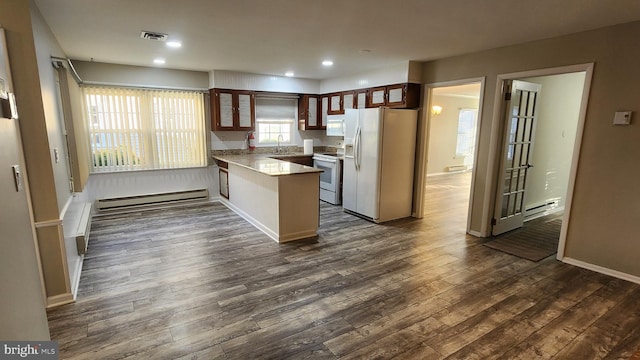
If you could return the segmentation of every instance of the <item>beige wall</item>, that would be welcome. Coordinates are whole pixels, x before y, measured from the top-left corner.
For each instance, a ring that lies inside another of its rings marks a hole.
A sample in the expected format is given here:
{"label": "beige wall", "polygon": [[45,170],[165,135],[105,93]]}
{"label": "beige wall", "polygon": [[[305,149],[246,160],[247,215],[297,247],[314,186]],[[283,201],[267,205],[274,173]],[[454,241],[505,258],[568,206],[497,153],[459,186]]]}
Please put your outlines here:
{"label": "beige wall", "polygon": [[[432,105],[441,105],[443,109],[440,115],[431,117],[429,133],[429,140],[427,170],[427,175],[447,172],[447,166],[464,165],[464,157],[457,156],[456,151],[459,113],[460,109],[478,109],[479,99],[468,98],[455,96],[446,96],[434,94],[432,98]],[[436,88],[433,93],[437,92]]]}
{"label": "beige wall", "polygon": [[[635,276],[640,276],[640,264],[638,260],[640,224],[640,209],[636,199],[640,199],[640,167],[632,165],[640,153],[640,128],[637,124],[640,108],[640,88],[636,87],[640,80],[640,68],[637,64],[640,52],[637,40],[640,36],[640,21],[612,27],[435,61],[425,63],[423,70],[423,83],[432,83],[487,76],[480,131],[480,138],[471,222],[471,230],[478,231],[490,221],[479,216],[483,209],[492,206],[492,197],[485,197],[485,193],[495,191],[495,157],[499,122],[493,119],[497,77],[500,74],[594,62],[595,66],[583,135],[581,153],[568,228],[565,256],[591,264],[615,270]],[[636,119],[630,127],[611,126],[614,111],[632,110]]]}
{"label": "beige wall", "polygon": [[[38,72],[40,79],[43,106],[49,145],[49,159],[53,172],[58,210],[60,214],[71,196],[69,182],[69,161],[65,136],[65,130],[60,103],[57,76],[51,62],[51,56],[63,57],[65,56],[53,34],[36,7],[31,7],[33,29],[38,65]],[[54,149],[58,151],[59,157],[58,163],[54,158]]]}
{"label": "beige wall", "polygon": [[[63,210],[71,198],[69,170],[64,124],[60,107],[58,85],[55,72],[51,62],[51,56],[65,57],[57,41],[32,0],[29,2],[35,52],[36,68],[32,71],[38,84],[31,94],[35,101],[30,110],[38,113],[31,118],[30,124],[38,127],[38,132],[33,129],[27,130],[23,128],[22,137],[27,158],[27,165],[30,171],[36,167],[39,171],[38,178],[32,180],[32,189],[53,186],[53,191],[39,192],[33,198],[33,207],[36,214],[36,225],[39,248],[43,249],[40,253],[47,293],[47,306],[62,304],[73,300],[70,287],[62,223]],[[59,163],[54,160],[54,149],[58,149]],[[37,216],[47,210],[47,216]],[[42,123],[45,133],[40,133]]]}
{"label": "beige wall", "polygon": [[[24,128],[36,128],[36,134],[43,134],[44,119],[41,113],[32,108],[42,108],[37,76],[37,70],[30,18],[28,1],[0,0],[0,26],[6,30],[8,46],[14,86],[20,117],[19,121],[0,119],[0,169],[0,197],[2,201],[0,208],[0,281],[2,292],[0,299],[0,340],[50,340],[41,283],[32,217],[30,211],[28,195],[26,189],[19,192],[15,190],[10,166],[18,164],[32,177],[37,176],[27,168],[21,153],[21,148],[18,125]],[[35,126],[29,123],[37,121]],[[38,181],[31,181],[32,186]]]}
{"label": "beige wall", "polygon": [[584,72],[529,78],[522,80],[536,83],[542,86],[537,104],[537,121],[534,146],[530,163],[535,166],[528,171],[526,199],[526,208],[557,199],[559,207],[564,207],[570,172],[585,76]]}

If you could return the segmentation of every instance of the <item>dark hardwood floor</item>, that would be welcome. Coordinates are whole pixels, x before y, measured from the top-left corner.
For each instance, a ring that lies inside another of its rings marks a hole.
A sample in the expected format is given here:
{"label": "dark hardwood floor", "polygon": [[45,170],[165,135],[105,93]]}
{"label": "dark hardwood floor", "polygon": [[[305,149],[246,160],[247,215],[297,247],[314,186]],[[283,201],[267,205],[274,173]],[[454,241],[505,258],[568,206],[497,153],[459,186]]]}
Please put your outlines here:
{"label": "dark hardwood floor", "polygon": [[88,254],[85,260],[77,302],[48,311],[52,339],[59,341],[62,359],[385,359],[547,359],[628,359],[640,346],[640,285],[563,264],[551,256],[539,262],[528,261],[482,246],[486,240],[465,235],[468,175],[428,179],[426,219],[407,219],[377,225],[345,213],[339,208],[322,203],[319,240],[278,245],[222,205],[215,203],[100,217],[94,220]]}

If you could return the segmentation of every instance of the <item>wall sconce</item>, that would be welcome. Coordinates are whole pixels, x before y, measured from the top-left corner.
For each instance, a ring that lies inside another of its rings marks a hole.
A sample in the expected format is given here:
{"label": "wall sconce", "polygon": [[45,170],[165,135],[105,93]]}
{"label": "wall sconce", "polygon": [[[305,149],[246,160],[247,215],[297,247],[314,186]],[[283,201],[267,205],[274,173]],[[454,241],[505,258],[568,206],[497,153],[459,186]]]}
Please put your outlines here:
{"label": "wall sconce", "polygon": [[431,107],[431,112],[433,116],[437,116],[440,115],[443,109],[441,106],[435,105]]}

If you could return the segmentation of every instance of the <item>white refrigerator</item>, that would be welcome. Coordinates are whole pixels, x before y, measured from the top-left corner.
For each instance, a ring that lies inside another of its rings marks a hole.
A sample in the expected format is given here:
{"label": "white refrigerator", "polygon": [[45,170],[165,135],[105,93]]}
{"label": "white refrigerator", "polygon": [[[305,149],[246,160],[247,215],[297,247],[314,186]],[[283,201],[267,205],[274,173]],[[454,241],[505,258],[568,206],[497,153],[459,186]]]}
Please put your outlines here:
{"label": "white refrigerator", "polygon": [[343,206],[345,210],[375,222],[382,222],[411,216],[412,204],[417,120],[417,110],[391,109],[381,107],[377,108],[345,110],[345,136],[344,140],[345,150],[343,174]]}

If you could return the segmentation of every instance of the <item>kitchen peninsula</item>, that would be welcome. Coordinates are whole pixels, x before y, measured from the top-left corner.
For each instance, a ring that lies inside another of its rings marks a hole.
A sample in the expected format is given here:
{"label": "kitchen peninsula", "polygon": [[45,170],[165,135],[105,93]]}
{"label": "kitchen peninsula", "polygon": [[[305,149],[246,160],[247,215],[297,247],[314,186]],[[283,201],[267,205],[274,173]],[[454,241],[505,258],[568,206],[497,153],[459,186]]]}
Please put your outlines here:
{"label": "kitchen peninsula", "polygon": [[265,154],[248,154],[244,155],[213,155],[220,168],[221,198],[222,203],[244,218],[260,230],[279,243],[308,238],[317,236],[319,221],[319,176],[322,170],[312,167],[275,159]]}

